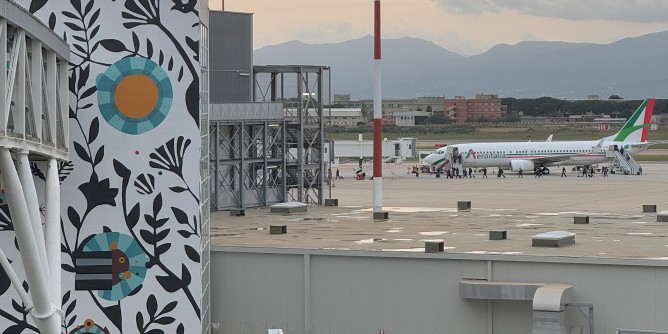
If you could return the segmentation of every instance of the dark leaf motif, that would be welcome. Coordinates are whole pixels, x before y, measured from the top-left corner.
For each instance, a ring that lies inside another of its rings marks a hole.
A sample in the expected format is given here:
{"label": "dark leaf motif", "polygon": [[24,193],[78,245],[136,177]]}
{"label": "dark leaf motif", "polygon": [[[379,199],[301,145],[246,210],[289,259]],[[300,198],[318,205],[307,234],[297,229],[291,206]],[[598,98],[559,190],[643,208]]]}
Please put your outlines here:
{"label": "dark leaf motif", "polygon": [[107,226],[103,226],[103,232],[106,233],[112,232],[111,228]]}
{"label": "dark leaf motif", "polygon": [[32,175],[36,176],[41,179],[44,180],[46,180],[45,176],[41,170],[35,162],[30,162],[30,166]]}
{"label": "dark leaf motif", "polygon": [[137,312],[136,317],[136,322],[137,328],[139,333],[142,333],[144,330],[144,318],[142,313],[141,312]]}
{"label": "dark leaf motif", "polygon": [[155,221],[155,228],[159,228],[165,225],[166,222],[168,222],[169,218],[163,218]]}
{"label": "dark leaf motif", "polygon": [[74,166],[72,161],[61,161],[58,166],[59,178],[60,182],[64,181],[71,173],[74,169],[73,165]]}
{"label": "dark leaf motif", "polygon": [[19,304],[16,300],[12,299],[12,306],[14,309],[15,310],[20,313],[24,313],[25,312],[25,308]]}
{"label": "dark leaf motif", "polygon": [[185,252],[189,259],[196,263],[199,263],[200,261],[200,256],[199,252],[195,250],[192,246],[188,245],[184,245]]}
{"label": "dark leaf motif", "polygon": [[29,292],[29,287],[27,281],[23,281],[22,284],[23,287],[26,292]]}
{"label": "dark leaf motif", "polygon": [[112,323],[118,328],[122,328],[122,321],[123,321],[121,309],[120,304],[115,304],[117,305],[108,306],[103,308],[102,310],[103,312]]}
{"label": "dark leaf motif", "polygon": [[46,4],[48,0],[32,0],[29,7],[29,12],[33,14],[37,12],[39,10]]}
{"label": "dark leaf motif", "polygon": [[72,75],[70,77],[69,81],[69,85],[68,87],[71,93],[72,92],[73,94],[77,94],[76,89],[77,75],[77,71],[72,71]]}
{"label": "dark leaf motif", "polygon": [[101,146],[98,150],[95,156],[95,158],[93,162],[93,165],[97,165],[103,160],[104,156],[104,146]]}
{"label": "dark leaf motif", "polygon": [[168,67],[167,67],[170,72],[173,68],[174,62],[173,57],[170,57],[168,64]]}
{"label": "dark leaf motif", "polygon": [[[97,42],[95,42],[91,48],[90,54],[91,52],[91,54],[95,52],[95,50],[99,47],[100,43],[99,41]],[[98,27],[99,29],[99,26]]]}
{"label": "dark leaf motif", "polygon": [[96,86],[92,86],[89,88],[81,94],[80,99],[82,99],[82,100],[92,95],[97,91],[97,87]]}
{"label": "dark leaf motif", "polygon": [[74,23],[70,22],[64,22],[65,25],[73,31],[84,31],[84,28]]}
{"label": "dark leaf motif", "polygon": [[177,301],[173,301],[165,305],[165,306],[160,313],[160,315],[162,315],[168,313],[172,311],[176,308],[177,304]]}
{"label": "dark leaf motif", "polygon": [[99,118],[95,117],[91,122],[88,135],[88,142],[89,144],[93,142],[97,139],[99,132]]}
{"label": "dark leaf motif", "polygon": [[181,289],[181,281],[178,277],[172,276],[156,276],[156,279],[160,285],[161,285],[164,290],[170,293],[173,293]]}
{"label": "dark leaf motif", "polygon": [[156,242],[156,236],[151,231],[143,229],[141,229],[140,232],[140,234],[143,240],[147,243],[151,245],[154,245]]}
{"label": "dark leaf motif", "polygon": [[76,115],[74,111],[70,106],[69,108],[69,118],[76,118]]}
{"label": "dark leaf motif", "polygon": [[188,215],[182,210],[178,208],[174,207],[171,207],[171,208],[178,223],[186,225],[189,225]]}
{"label": "dark leaf motif", "polygon": [[77,15],[71,12],[67,11],[62,11],[63,16],[76,20],[80,19],[79,18]]}
{"label": "dark leaf motif", "polygon": [[159,64],[161,67],[164,61],[164,55],[162,51],[162,49],[159,53]]}
{"label": "dark leaf motif", "polygon": [[173,323],[175,320],[175,318],[168,316],[164,316],[166,317],[161,317],[155,320],[155,323],[162,325],[167,325]]}
{"label": "dark leaf motif", "polygon": [[85,16],[89,14],[93,7],[94,2],[95,1],[91,0],[86,6],[84,10],[83,16],[85,17]]}
{"label": "dark leaf motif", "polygon": [[[80,72],[80,75],[77,87],[79,90],[83,88],[86,84],[90,75],[90,65],[83,67]],[[81,52],[85,52],[85,50]]]}
{"label": "dark leaf motif", "polygon": [[199,48],[198,42],[192,39],[191,37],[187,36],[186,39],[186,43],[189,48],[196,54],[198,54]]}
{"label": "dark leaf motif", "polygon": [[89,103],[79,108],[81,110],[87,109],[93,106],[93,103]]}
{"label": "dark leaf motif", "polygon": [[74,267],[68,264],[61,264],[61,268],[64,270],[68,272],[75,273],[76,271]]}
{"label": "dark leaf motif", "polygon": [[182,276],[181,280],[182,280],[183,287],[187,287],[191,282],[191,276],[189,271],[186,265],[184,264],[182,264]]}
{"label": "dark leaf motif", "polygon": [[68,322],[67,326],[70,327],[74,324],[77,318],[77,315],[72,316]]}
{"label": "dark leaf motif", "polygon": [[132,33],[133,44],[134,48],[134,52],[137,53],[138,53],[140,46],[139,38],[138,37],[134,31]]}
{"label": "dark leaf motif", "polygon": [[138,202],[130,211],[127,216],[126,219],[126,225],[127,225],[129,229],[133,229],[135,227],[139,220],[140,212],[140,206]]}
{"label": "dark leaf motif", "polygon": [[[77,35],[73,35],[73,38],[78,41],[84,43],[86,42],[86,39],[83,37]],[[83,53],[87,52],[80,45],[76,45],[77,49],[78,50]]]}
{"label": "dark leaf motif", "polygon": [[114,169],[117,175],[120,177],[125,179],[130,177],[131,173],[132,172],[119,161],[115,159],[114,158],[113,163]]}
{"label": "dark leaf motif", "polygon": [[149,40],[151,39],[147,39],[146,41],[147,51],[147,58],[152,58],[153,54],[153,46],[151,41]]}
{"label": "dark leaf motif", "polygon": [[48,25],[51,30],[54,30],[56,25],[56,18],[55,13],[51,13],[49,18]]}
{"label": "dark leaf motif", "polygon": [[184,330],[184,326],[181,322],[177,327],[177,329],[176,334],[182,334],[186,333],[184,332],[185,328]]}
{"label": "dark leaf motif", "polygon": [[195,78],[188,87],[186,91],[186,106],[189,113],[194,120],[197,126],[199,127],[199,78]]}
{"label": "dark leaf motif", "polygon": [[[92,40],[97,34],[99,31],[100,27],[99,25],[97,26],[91,30],[91,31],[89,39],[91,39]],[[97,41],[95,45],[99,45],[101,43]],[[96,47],[95,47],[90,51],[93,52]],[[99,11],[95,13],[99,13]]]}
{"label": "dark leaf motif", "polygon": [[127,49],[125,45],[120,41],[115,39],[105,39],[100,41],[101,45],[106,49],[111,52],[122,52],[127,51]]}
{"label": "dark leaf motif", "polygon": [[153,218],[154,217],[148,214],[145,214],[144,217],[145,220],[148,225],[155,229],[156,227],[156,220]]}
{"label": "dark leaf motif", "polygon": [[[86,53],[85,49],[81,46],[77,44],[73,44],[75,48],[76,49],[80,52],[85,54]],[[78,40],[78,36],[74,36],[74,38]]]}
{"label": "dark leaf motif", "polygon": [[161,210],[163,203],[162,197],[161,193],[157,193],[159,194],[154,198],[153,205],[153,216],[157,218],[158,214]]}
{"label": "dark leaf motif", "polygon": [[157,242],[161,241],[167,237],[169,235],[170,229],[166,229],[159,232],[155,235],[156,241]]}
{"label": "dark leaf motif", "polygon": [[[101,10],[100,8],[96,10],[91,17],[89,22],[89,26],[91,26],[95,24],[100,14]],[[94,37],[92,33],[91,35],[91,39]],[[99,25],[95,28],[99,29]],[[92,0],[91,3],[93,2]]]}
{"label": "dark leaf motif", "polygon": [[70,1],[73,6],[77,11],[77,12],[81,12],[81,1],[79,0],[70,0]]}
{"label": "dark leaf motif", "polygon": [[180,82],[182,80],[184,72],[184,68],[182,65],[179,71],[177,81]]}
{"label": "dark leaf motif", "polygon": [[185,230],[179,230],[178,233],[185,238],[189,238],[190,236],[194,234],[195,233]]}
{"label": "dark leaf motif", "polygon": [[19,324],[15,324],[5,329],[2,333],[5,334],[20,334],[22,333],[24,328],[23,325]]}
{"label": "dark leaf motif", "polygon": [[186,191],[187,191],[187,189],[183,187],[179,186],[172,186],[174,187],[169,187],[169,189],[176,193],[180,193]]}
{"label": "dark leaf motif", "polygon": [[65,312],[66,316],[67,315],[71,314],[74,310],[75,309],[77,300],[76,299],[72,301],[72,302],[67,308]]}
{"label": "dark leaf motif", "polygon": [[61,251],[62,253],[66,253],[69,254],[69,250],[66,246],[65,244],[61,243]]}
{"label": "dark leaf motif", "polygon": [[86,150],[82,145],[77,142],[73,142],[75,150],[78,156],[83,160],[87,162],[91,162],[91,159]]}
{"label": "dark leaf motif", "polygon": [[66,304],[69,300],[71,294],[71,290],[68,290],[62,297],[61,301],[61,305],[62,305]]}
{"label": "dark leaf motif", "polygon": [[156,256],[158,256],[165,253],[171,248],[171,244],[170,243],[166,243],[161,245],[156,248]]}
{"label": "dark leaf motif", "polygon": [[151,294],[147,299],[146,305],[147,307],[147,311],[151,319],[153,319],[157,313],[157,300],[155,296],[156,295]]}
{"label": "dark leaf motif", "polygon": [[67,210],[68,217],[73,226],[77,229],[80,229],[82,224],[81,219],[79,215],[75,209],[71,206],[69,206]]}

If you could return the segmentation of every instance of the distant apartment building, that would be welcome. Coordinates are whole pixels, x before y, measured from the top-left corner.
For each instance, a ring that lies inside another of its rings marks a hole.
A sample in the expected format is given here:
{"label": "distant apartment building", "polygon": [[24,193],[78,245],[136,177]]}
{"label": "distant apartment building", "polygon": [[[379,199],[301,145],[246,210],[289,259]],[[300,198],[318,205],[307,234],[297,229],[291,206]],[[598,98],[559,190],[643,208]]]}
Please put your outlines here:
{"label": "distant apartment building", "polygon": [[[434,113],[443,114],[443,107],[444,97],[428,97],[419,97],[415,99],[383,99],[382,104],[382,111],[385,119],[384,123],[389,124],[395,124],[392,115],[397,112],[406,112],[419,111],[426,112],[430,114]],[[364,116],[369,122],[373,117],[373,99],[350,100],[350,94],[335,94],[332,103],[335,107],[350,108],[361,108]]]}
{"label": "distant apartment building", "polygon": [[444,112],[444,116],[453,119],[458,123],[463,123],[469,121],[477,121],[481,119],[491,120],[500,118],[506,115],[507,107],[501,104],[502,99],[499,99],[497,95],[487,94],[477,94],[474,99],[468,99],[463,96],[457,96],[453,99],[445,99],[443,108]]}

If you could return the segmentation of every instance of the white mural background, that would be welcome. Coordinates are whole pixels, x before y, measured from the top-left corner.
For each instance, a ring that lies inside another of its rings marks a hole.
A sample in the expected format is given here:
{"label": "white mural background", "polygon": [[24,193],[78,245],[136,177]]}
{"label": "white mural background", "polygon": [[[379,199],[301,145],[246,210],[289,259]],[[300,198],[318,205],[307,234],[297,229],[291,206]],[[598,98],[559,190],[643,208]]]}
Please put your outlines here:
{"label": "white mural background", "polygon": [[[52,28],[70,44],[70,110],[71,162],[61,164],[63,292],[64,333],[134,333],[149,334],[172,333],[199,333],[201,329],[200,239],[202,235],[199,208],[200,181],[199,82],[200,78],[199,49],[199,2],[194,0],[19,0],[18,2]],[[6,287],[0,272],[0,332],[8,334],[37,332],[30,319],[23,310],[12,288]],[[4,209],[0,216],[0,241],[10,259],[19,259],[17,247],[10,247],[14,240],[9,212]],[[81,274],[101,267],[113,273],[110,289],[95,288],[96,284],[110,284],[83,279]],[[80,259],[104,256],[111,260],[111,266],[85,267]],[[43,186],[44,169],[37,165],[32,167],[39,188]]]}

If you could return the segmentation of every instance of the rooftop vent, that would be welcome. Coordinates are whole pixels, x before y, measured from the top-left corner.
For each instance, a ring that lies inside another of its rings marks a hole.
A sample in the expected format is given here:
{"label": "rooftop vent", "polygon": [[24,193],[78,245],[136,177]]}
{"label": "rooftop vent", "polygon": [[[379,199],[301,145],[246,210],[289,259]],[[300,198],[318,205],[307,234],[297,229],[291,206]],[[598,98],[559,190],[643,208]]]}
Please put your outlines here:
{"label": "rooftop vent", "polygon": [[576,243],[575,242],[575,234],[571,232],[565,231],[549,231],[532,236],[532,246],[537,247],[560,247]]}

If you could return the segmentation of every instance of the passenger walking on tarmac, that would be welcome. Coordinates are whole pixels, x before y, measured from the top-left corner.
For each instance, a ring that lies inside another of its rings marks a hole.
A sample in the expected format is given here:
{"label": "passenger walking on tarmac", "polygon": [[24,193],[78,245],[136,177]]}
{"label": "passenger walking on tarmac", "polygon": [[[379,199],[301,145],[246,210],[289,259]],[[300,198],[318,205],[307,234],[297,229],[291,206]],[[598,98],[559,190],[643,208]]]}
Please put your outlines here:
{"label": "passenger walking on tarmac", "polygon": [[603,172],[603,177],[608,177],[608,168],[609,167],[605,166],[602,168]]}
{"label": "passenger walking on tarmac", "polygon": [[472,168],[469,167],[469,178],[475,178],[475,176],[474,176]]}
{"label": "passenger walking on tarmac", "polygon": [[467,178],[467,170],[465,167],[462,172],[463,174],[463,178]]}
{"label": "passenger walking on tarmac", "polygon": [[565,166],[564,168],[563,166],[562,169],[561,177],[567,177],[566,170]]}
{"label": "passenger walking on tarmac", "polygon": [[482,178],[487,178],[487,168],[485,167],[481,170],[483,171],[483,175]]}
{"label": "passenger walking on tarmac", "polygon": [[497,174],[497,178],[504,177],[502,178],[506,178],[504,174],[502,169],[500,167],[499,170]]}
{"label": "passenger walking on tarmac", "polygon": [[455,174],[457,178],[461,178],[460,173],[460,172],[459,168],[455,168]]}
{"label": "passenger walking on tarmac", "polygon": [[523,170],[520,168],[518,172],[519,174],[518,178],[523,178]]}
{"label": "passenger walking on tarmac", "polygon": [[639,166],[638,172],[640,176],[641,174],[642,176],[643,171],[642,170],[642,166]]}
{"label": "passenger walking on tarmac", "polygon": [[588,168],[585,167],[587,166],[583,166],[582,169],[582,175],[580,176],[585,177],[587,176],[587,172]]}
{"label": "passenger walking on tarmac", "polygon": [[343,179],[343,178],[340,174],[340,172],[338,168],[337,167],[335,179]]}
{"label": "passenger walking on tarmac", "polygon": [[535,171],[535,178],[539,178],[542,177],[542,172],[540,168],[537,168]]}

